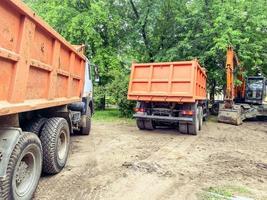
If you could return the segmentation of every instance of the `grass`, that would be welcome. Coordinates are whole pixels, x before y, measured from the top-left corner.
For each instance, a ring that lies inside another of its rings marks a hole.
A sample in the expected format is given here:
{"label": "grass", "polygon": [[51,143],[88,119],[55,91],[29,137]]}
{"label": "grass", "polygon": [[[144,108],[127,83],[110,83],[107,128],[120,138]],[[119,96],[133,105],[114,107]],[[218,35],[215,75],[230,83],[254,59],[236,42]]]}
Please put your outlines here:
{"label": "grass", "polygon": [[120,114],[119,110],[115,109],[108,109],[100,111],[95,111],[95,112],[92,119],[93,119],[93,121],[102,122],[119,123],[135,124],[135,120],[131,118],[122,117]]}
{"label": "grass", "polygon": [[198,199],[203,200],[227,200],[234,196],[241,196],[250,197],[252,193],[251,192],[251,191],[244,187],[240,186],[221,186],[219,187],[211,187],[204,189],[204,190],[199,196],[200,198]]}
{"label": "grass", "polygon": [[[93,116],[93,121],[100,122],[110,122],[120,123],[135,124],[135,120],[132,118],[122,117],[118,109],[113,108],[109,108],[105,110],[99,110],[95,111],[94,115]],[[213,116],[211,114],[208,118],[208,121],[213,122],[217,122],[217,116]]]}

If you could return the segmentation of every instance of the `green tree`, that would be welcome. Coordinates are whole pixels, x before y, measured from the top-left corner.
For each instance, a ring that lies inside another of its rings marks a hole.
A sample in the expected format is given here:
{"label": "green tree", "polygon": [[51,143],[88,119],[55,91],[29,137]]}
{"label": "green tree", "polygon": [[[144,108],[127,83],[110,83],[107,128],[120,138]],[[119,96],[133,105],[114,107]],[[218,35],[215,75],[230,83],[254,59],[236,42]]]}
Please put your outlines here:
{"label": "green tree", "polygon": [[207,68],[208,80],[208,89],[212,97],[223,89],[225,82],[225,62],[226,46],[232,45],[240,58],[241,64],[249,75],[254,75],[260,72],[267,75],[267,5],[266,0],[247,1],[243,0],[228,1],[220,0],[163,0],[78,0],[25,0],[31,7],[68,40],[75,44],[84,43],[88,44],[87,55],[91,62],[99,66],[100,70],[100,83],[96,87],[96,97],[99,107],[103,109],[107,95],[115,99],[123,114],[134,104],[126,100],[128,83],[127,78],[130,72],[131,61],[140,62],[170,61],[198,59],[203,67]]}
{"label": "green tree", "polygon": [[119,9],[119,5],[117,5],[115,0],[105,1],[73,0],[49,0],[51,1],[41,0],[37,1],[33,0],[28,0],[27,3],[46,21],[52,26],[64,37],[73,44],[79,44],[83,43],[88,45],[87,52],[87,56],[91,62],[99,66],[99,71],[100,81],[96,86],[96,95],[98,95],[98,108],[105,109],[106,89],[107,85],[114,79],[114,75],[113,70],[118,71],[119,68],[123,67],[122,57],[120,56],[121,52],[120,46],[123,46],[123,40],[120,39],[124,37],[125,31],[121,28],[123,25],[123,21],[120,15],[118,15]]}

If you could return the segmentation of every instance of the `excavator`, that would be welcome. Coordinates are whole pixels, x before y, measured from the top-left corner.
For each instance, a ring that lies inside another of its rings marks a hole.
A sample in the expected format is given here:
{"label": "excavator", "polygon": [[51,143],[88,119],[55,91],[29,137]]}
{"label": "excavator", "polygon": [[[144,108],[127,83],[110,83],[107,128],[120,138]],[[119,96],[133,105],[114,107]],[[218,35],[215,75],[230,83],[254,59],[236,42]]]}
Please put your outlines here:
{"label": "excavator", "polygon": [[[225,70],[226,70],[226,89],[224,97],[224,102],[219,105],[218,121],[224,123],[236,125],[242,124],[245,119],[260,117],[267,117],[267,78],[261,75],[255,76],[249,76],[245,79],[243,75],[244,69],[240,64],[239,60],[232,46],[228,46],[227,50]],[[235,77],[240,81],[237,87],[235,84]],[[239,72],[236,77],[235,75],[237,71]]]}

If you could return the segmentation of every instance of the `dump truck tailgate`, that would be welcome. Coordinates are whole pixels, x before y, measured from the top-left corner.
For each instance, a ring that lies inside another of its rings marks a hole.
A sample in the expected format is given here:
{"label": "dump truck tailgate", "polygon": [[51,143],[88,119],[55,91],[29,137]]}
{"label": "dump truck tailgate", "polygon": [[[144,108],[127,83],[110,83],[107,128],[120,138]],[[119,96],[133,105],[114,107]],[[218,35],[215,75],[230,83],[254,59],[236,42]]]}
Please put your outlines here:
{"label": "dump truck tailgate", "polygon": [[149,101],[172,102],[193,102],[197,100],[201,100],[206,99],[206,75],[205,71],[199,64],[196,60],[192,61],[171,62],[163,63],[153,63],[137,64],[133,64],[131,70],[131,75],[129,84],[128,97],[129,100]]}

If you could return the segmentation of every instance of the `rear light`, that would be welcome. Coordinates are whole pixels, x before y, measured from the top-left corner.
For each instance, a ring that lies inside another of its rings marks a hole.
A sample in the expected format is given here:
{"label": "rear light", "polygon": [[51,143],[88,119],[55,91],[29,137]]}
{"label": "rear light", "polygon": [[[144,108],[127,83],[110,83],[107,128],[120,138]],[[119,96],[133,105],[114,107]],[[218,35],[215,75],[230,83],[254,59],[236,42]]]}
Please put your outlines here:
{"label": "rear light", "polygon": [[190,110],[184,110],[180,113],[182,113],[182,115],[188,115],[192,116],[194,113],[194,111]]}
{"label": "rear light", "polygon": [[143,108],[134,108],[134,111],[137,112],[145,112],[145,109]]}

